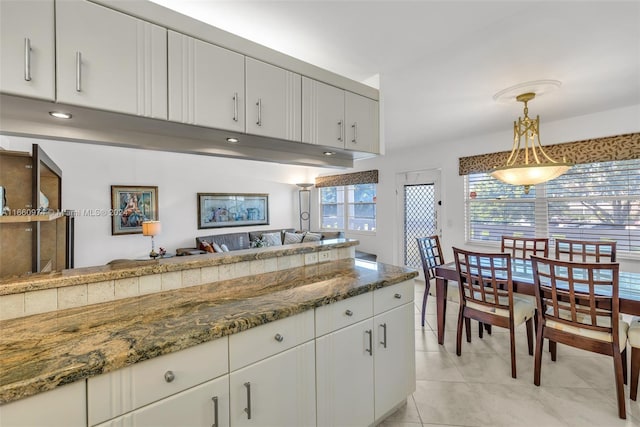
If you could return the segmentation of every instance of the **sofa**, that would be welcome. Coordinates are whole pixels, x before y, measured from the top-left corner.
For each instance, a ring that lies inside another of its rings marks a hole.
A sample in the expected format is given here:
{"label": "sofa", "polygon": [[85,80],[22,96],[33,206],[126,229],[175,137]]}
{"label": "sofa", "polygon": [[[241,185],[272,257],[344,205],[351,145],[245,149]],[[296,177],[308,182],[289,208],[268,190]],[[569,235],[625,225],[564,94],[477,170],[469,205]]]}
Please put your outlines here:
{"label": "sofa", "polygon": [[249,231],[196,237],[196,248],[180,248],[176,250],[176,255],[180,256],[198,254],[209,252],[222,252],[239,250],[262,246],[271,246],[279,244],[283,245],[293,243],[301,243],[311,241],[319,241],[340,238],[344,238],[344,233],[339,231],[303,232],[290,228],[285,229]]}

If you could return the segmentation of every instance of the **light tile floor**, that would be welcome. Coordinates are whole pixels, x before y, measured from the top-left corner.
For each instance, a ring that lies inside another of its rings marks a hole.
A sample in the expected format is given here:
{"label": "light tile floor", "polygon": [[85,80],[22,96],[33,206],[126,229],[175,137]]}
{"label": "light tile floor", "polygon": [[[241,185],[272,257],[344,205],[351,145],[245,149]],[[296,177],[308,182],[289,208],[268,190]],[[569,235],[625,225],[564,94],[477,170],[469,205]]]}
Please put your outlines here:
{"label": "light tile floor", "polygon": [[483,340],[478,338],[478,322],[472,322],[472,344],[463,339],[461,357],[455,355],[455,341],[458,304],[448,303],[444,347],[437,344],[435,297],[428,297],[425,328],[420,326],[420,313],[424,284],[416,281],[416,322],[415,333],[416,355],[416,390],[405,405],[382,422],[382,427],[453,426],[531,426],[540,427],[563,426],[597,427],[640,426],[640,399],[636,402],[629,400],[629,386],[625,387],[627,411],[627,420],[618,419],[612,358],[558,344],[558,360],[552,363],[546,348],[543,357],[541,387],[533,385],[533,357],[528,355],[524,324],[516,332],[517,358],[517,379],[511,379],[509,337],[507,329],[493,328],[492,336],[485,333]]}

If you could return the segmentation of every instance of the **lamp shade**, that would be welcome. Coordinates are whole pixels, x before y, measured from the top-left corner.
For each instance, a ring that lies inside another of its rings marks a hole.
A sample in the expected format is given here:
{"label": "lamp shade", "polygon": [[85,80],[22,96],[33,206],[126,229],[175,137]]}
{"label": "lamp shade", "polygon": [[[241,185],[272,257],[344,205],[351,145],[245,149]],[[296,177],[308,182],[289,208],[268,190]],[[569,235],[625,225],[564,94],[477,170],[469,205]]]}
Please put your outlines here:
{"label": "lamp shade", "polygon": [[570,169],[571,164],[567,163],[550,163],[546,164],[532,164],[516,166],[509,166],[495,169],[491,172],[491,176],[504,182],[513,185],[522,185],[529,186],[543,183],[558,177]]}
{"label": "lamp shade", "polygon": [[161,231],[161,225],[160,221],[144,221],[142,224],[142,231],[144,236],[154,236],[158,235]]}

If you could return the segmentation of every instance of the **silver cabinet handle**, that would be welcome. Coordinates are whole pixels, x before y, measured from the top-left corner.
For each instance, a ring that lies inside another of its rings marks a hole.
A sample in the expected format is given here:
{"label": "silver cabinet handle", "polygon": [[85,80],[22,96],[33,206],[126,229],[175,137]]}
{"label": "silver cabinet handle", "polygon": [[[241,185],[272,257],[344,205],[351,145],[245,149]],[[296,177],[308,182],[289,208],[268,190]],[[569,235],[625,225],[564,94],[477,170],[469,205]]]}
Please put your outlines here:
{"label": "silver cabinet handle", "polygon": [[77,51],[76,54],[76,89],[77,93],[82,91],[81,81],[81,77],[82,57],[81,52]]}
{"label": "silver cabinet handle", "polygon": [[168,371],[164,374],[164,378],[166,382],[170,383],[175,380],[175,375],[172,371]]}
{"label": "silver cabinet handle", "polygon": [[343,141],[343,121],[341,120],[342,121],[338,121],[338,128],[339,132],[337,140],[339,141]]}
{"label": "silver cabinet handle", "polygon": [[353,126],[352,124],[353,132],[353,137],[352,141],[353,143],[357,143],[357,122],[354,122]]}
{"label": "silver cabinet handle", "polygon": [[239,93],[235,92],[233,97],[234,105],[234,112],[233,121],[237,122],[238,120],[238,94]]}
{"label": "silver cabinet handle", "polygon": [[259,98],[256,104],[257,108],[257,115],[258,113],[256,125],[261,126],[262,126],[261,113],[262,106],[261,102],[261,98]]}
{"label": "silver cabinet handle", "polygon": [[24,41],[24,81],[32,81],[31,74],[31,44],[29,38],[25,38]]}
{"label": "silver cabinet handle", "polygon": [[386,323],[380,324],[380,327],[384,328],[383,329],[383,340],[379,343],[382,344],[384,348],[387,348],[387,327]]}
{"label": "silver cabinet handle", "polygon": [[345,313],[345,315],[350,316],[354,315],[352,314],[354,313],[350,310],[346,310]]}
{"label": "silver cabinet handle", "polygon": [[250,382],[245,382],[244,385],[246,387],[247,397],[247,406],[244,410],[247,414],[247,419],[251,419],[251,393]]}
{"label": "silver cabinet handle", "polygon": [[212,399],[214,407],[214,422],[212,425],[212,427],[218,427],[218,398],[217,396],[213,396]]}
{"label": "silver cabinet handle", "polygon": [[403,298],[402,297],[402,295],[398,293],[396,293],[395,295],[394,293],[394,298],[399,299]]}
{"label": "silver cabinet handle", "polygon": [[281,334],[277,333],[274,338],[277,342],[282,342],[284,338]]}
{"label": "silver cabinet handle", "polygon": [[372,356],[372,347],[373,349],[372,342],[372,330],[366,330],[365,333],[368,334],[368,341],[369,347],[364,350],[371,355],[369,356]]}

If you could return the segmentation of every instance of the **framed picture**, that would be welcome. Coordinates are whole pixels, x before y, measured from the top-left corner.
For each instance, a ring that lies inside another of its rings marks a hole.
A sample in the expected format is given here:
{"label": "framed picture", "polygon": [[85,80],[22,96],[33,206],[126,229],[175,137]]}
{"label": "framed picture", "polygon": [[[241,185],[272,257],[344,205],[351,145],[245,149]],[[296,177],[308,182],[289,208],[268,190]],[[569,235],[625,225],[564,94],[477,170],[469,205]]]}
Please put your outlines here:
{"label": "framed picture", "polygon": [[240,194],[218,193],[198,193],[198,229],[270,224],[269,223],[268,202],[268,194]]}
{"label": "framed picture", "polygon": [[112,217],[112,235],[135,234],[142,234],[142,222],[149,220],[158,220],[158,187],[144,186],[117,186],[113,185],[111,189]]}

